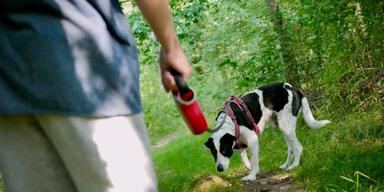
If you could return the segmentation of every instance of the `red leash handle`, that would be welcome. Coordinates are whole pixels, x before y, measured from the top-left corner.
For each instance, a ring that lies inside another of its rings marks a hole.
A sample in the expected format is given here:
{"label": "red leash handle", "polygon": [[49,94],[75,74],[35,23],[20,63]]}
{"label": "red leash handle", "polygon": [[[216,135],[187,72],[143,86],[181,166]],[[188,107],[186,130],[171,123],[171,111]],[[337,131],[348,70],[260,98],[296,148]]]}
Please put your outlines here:
{"label": "red leash handle", "polygon": [[188,126],[194,135],[200,134],[208,130],[208,126],[205,118],[202,112],[198,103],[195,99],[195,95],[192,89],[190,89],[186,82],[182,78],[178,72],[174,70],[170,70],[175,79],[176,85],[178,87],[178,91],[172,91],[175,100],[180,112],[182,115],[185,122]]}
{"label": "red leash handle", "polygon": [[176,85],[178,88],[180,96],[181,99],[186,102],[191,101],[194,97],[194,92],[192,91],[184,80],[177,71],[176,71],[172,69],[170,71],[173,76],[175,80]]}

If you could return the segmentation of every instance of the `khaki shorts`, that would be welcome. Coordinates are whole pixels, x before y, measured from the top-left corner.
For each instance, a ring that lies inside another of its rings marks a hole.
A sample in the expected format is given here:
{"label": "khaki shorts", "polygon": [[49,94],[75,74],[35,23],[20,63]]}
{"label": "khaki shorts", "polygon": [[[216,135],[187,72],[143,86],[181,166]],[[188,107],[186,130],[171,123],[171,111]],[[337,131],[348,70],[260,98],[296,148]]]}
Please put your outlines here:
{"label": "khaki shorts", "polygon": [[0,169],[6,188],[7,192],[70,192],[74,191],[87,192],[122,192],[157,191],[157,184],[150,152],[150,145],[142,113],[129,116],[121,116],[105,118],[90,118],[47,115],[21,116],[0,116]]}

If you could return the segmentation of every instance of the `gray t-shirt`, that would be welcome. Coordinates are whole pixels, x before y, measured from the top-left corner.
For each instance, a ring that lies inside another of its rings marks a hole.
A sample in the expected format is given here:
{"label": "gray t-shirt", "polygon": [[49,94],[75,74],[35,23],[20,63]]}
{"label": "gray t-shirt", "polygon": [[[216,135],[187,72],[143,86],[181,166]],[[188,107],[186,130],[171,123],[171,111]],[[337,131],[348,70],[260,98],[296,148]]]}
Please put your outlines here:
{"label": "gray t-shirt", "polygon": [[97,117],[104,116],[128,115],[142,111],[139,90],[139,75],[137,49],[133,38],[129,31],[127,21],[121,10],[118,0],[12,0],[0,0],[0,115],[48,114],[76,115]]}

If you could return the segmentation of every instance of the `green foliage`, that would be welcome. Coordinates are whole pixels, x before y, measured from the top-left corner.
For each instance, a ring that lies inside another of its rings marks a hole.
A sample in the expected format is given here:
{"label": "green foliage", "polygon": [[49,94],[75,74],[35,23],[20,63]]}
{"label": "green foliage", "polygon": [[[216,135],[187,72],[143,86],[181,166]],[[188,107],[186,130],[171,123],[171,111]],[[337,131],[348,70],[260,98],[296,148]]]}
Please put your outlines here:
{"label": "green foliage", "polygon": [[[256,4],[248,1],[234,2],[230,1],[213,7],[207,13],[204,21],[205,25],[205,33],[203,33],[203,42],[199,45],[200,51],[196,54],[201,54],[201,59],[198,65],[207,67],[212,66],[214,70],[220,70],[222,78],[231,82],[237,90],[243,91],[264,83],[274,81],[281,79],[284,68],[281,64],[280,57],[277,49],[276,36],[270,28],[272,23],[263,15],[257,15],[251,10],[261,8],[260,4]],[[277,74],[270,77],[269,73]],[[209,75],[209,71],[205,75]]]}
{"label": "green foliage", "polygon": [[[373,104],[382,104],[384,96],[383,87],[384,64],[381,58],[383,51],[384,39],[381,32],[384,28],[382,12],[384,6],[383,2],[368,1],[352,2],[347,0],[334,2],[328,1],[321,2],[288,0],[279,2],[282,15],[284,28],[297,61],[302,87],[309,97],[313,98],[315,107],[336,108],[335,115],[349,111],[363,111],[367,109],[374,108]],[[263,84],[275,81],[284,81],[287,67],[282,60],[282,50],[278,40],[271,14],[266,1],[209,1],[205,0],[185,1],[176,1],[170,1],[178,34],[189,57],[195,68],[195,75],[197,79],[204,79],[213,72],[220,71],[215,76],[222,79],[238,92],[243,92]],[[143,65],[156,63],[158,47],[153,36],[139,13],[135,11],[129,17],[133,31],[138,40]],[[203,80],[197,84],[207,84]],[[329,101],[324,103],[324,98]]]}
{"label": "green foliage", "polygon": [[[377,37],[377,31],[366,32],[372,23],[379,29],[383,27],[383,22],[377,22],[378,20],[382,21],[382,17],[370,14],[369,10],[376,9],[371,2],[353,2],[347,1],[329,2],[329,1],[322,3],[310,1],[283,1],[282,8],[285,21],[285,27],[292,38],[294,49],[297,53],[297,60],[299,61],[300,73],[305,83],[304,88],[311,93],[320,93],[332,101],[325,104],[340,110],[336,113],[339,113],[351,110],[356,111],[362,111],[370,108],[372,104],[382,103],[383,96],[382,90],[383,63],[380,58],[381,56],[372,54],[374,50],[378,50],[376,43],[382,43],[383,39]],[[377,42],[371,44],[368,39],[377,38]],[[373,4],[376,6],[383,7],[383,2]],[[359,12],[357,9],[358,3],[363,11]]]}
{"label": "green foliage", "polygon": [[[159,46],[158,45],[155,37],[152,33],[148,24],[144,19],[139,10],[136,8],[137,9],[132,9],[128,15],[128,20],[130,24],[131,28],[131,30],[136,39],[138,45],[138,49],[140,54],[140,63],[146,65],[155,64],[157,60],[157,51]],[[129,5],[131,7],[135,7],[134,3]]]}

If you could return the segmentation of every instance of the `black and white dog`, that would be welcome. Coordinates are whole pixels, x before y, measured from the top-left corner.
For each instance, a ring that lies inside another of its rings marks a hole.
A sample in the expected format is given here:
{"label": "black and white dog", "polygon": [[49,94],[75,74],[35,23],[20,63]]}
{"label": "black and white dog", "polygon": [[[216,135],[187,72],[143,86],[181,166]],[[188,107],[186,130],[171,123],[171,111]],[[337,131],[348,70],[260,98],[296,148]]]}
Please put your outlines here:
{"label": "black and white dog", "polygon": [[[279,128],[282,132],[288,149],[288,153],[286,161],[279,167],[286,170],[291,170],[298,166],[300,162],[300,158],[303,148],[296,136],[295,132],[298,113],[302,109],[305,121],[310,128],[320,128],[331,122],[327,120],[319,121],[315,120],[309,107],[308,101],[302,92],[287,83],[275,83],[261,87],[239,98],[244,102],[257,126],[256,127],[261,134],[267,123],[272,121],[277,124]],[[243,181],[254,181],[259,171],[259,148],[257,131],[253,130],[253,127],[249,117],[240,105],[229,102],[228,104],[234,116],[228,115],[228,111],[223,110],[218,114],[214,130],[211,129],[212,135],[205,144],[210,150],[215,160],[217,171],[222,172],[228,168],[231,157],[233,153],[233,149],[237,149],[240,154],[242,160],[245,165],[250,171],[249,175],[242,178]],[[249,147],[251,154],[251,162],[249,162],[245,148]],[[234,129],[238,127],[239,132]]]}

